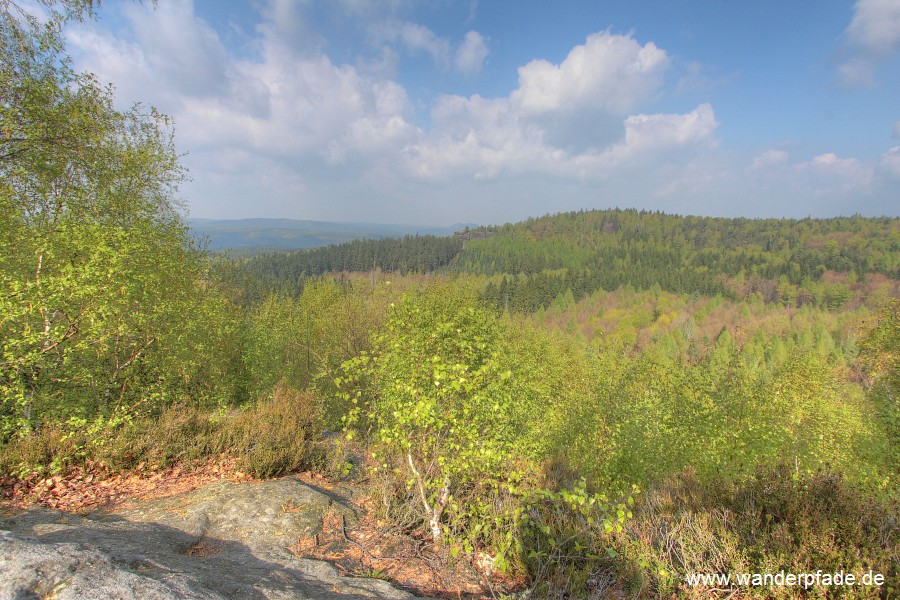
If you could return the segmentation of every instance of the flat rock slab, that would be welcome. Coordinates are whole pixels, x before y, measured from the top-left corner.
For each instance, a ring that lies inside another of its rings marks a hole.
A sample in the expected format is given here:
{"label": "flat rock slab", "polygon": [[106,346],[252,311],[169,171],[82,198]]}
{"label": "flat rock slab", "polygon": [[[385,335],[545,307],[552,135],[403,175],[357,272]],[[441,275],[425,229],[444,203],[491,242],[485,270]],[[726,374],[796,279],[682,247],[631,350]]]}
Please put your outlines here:
{"label": "flat rock slab", "polygon": [[357,509],[350,501],[352,493],[349,487],[328,490],[289,477],[274,481],[235,483],[225,481],[213,483],[188,494],[141,502],[134,507],[115,511],[109,518],[145,523],[155,523],[179,529],[200,541],[210,538],[217,538],[240,542],[261,553],[273,551],[280,557],[282,548],[296,544],[300,538],[312,536],[321,530],[323,518],[327,512],[337,513],[350,523],[357,519]]}
{"label": "flat rock slab", "polygon": [[320,531],[324,514],[331,511],[351,522],[357,515],[348,488],[322,489],[289,477],[274,481],[243,483],[218,482],[187,494],[139,502],[125,509],[79,516],[38,508],[0,522],[0,598],[119,599],[217,598],[238,599],[411,599],[416,597],[381,580],[343,577],[328,563],[294,557],[286,548]]}

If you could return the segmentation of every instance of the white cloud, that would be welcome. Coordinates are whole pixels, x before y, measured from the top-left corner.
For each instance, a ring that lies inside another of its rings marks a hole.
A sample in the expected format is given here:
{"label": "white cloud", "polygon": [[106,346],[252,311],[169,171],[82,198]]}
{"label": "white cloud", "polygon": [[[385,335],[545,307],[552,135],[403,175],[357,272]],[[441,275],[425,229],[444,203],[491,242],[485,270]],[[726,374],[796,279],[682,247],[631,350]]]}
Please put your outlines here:
{"label": "white cloud", "polygon": [[776,149],[770,149],[755,157],[750,167],[753,170],[758,170],[786,164],[790,155],[785,151]]}
{"label": "white cloud", "polygon": [[[349,144],[355,140],[361,143],[359,150],[372,151],[380,140],[382,150],[401,137],[398,132],[409,127],[402,116],[409,106],[405,90],[394,82],[367,78],[351,66],[335,65],[325,56],[300,60],[273,47],[267,53],[266,62],[260,64],[246,63],[242,65],[243,79],[259,81],[268,92],[272,109],[268,118],[245,120],[243,111],[237,106],[222,105],[223,117],[237,125],[229,127],[225,121],[208,128],[203,112],[209,108],[201,105],[192,118],[202,128],[218,131],[243,128],[247,138],[258,151],[289,157],[296,154],[327,154],[331,159],[354,150]],[[377,138],[366,137],[365,132],[386,134]]]}
{"label": "white cloud", "polygon": [[[289,25],[267,22],[263,24],[260,60],[227,60],[222,46],[213,30],[194,14],[191,2],[166,2],[157,7],[136,6],[126,12],[136,40],[129,44],[109,34],[90,34],[76,29],[71,40],[78,49],[79,63],[119,85],[121,97],[153,99],[163,94],[165,109],[176,115],[181,135],[190,145],[213,146],[222,143],[241,144],[270,154],[323,151],[329,142],[351,131],[359,119],[369,128],[384,127],[386,131],[395,131],[409,105],[405,90],[394,82],[362,75],[353,66],[333,64],[324,54],[298,55],[292,39],[281,31]],[[277,0],[267,13],[273,17],[293,8],[291,4]]]}
{"label": "white cloud", "polygon": [[877,67],[900,47],[900,3],[895,0],[857,0],[854,9],[854,15],[845,32],[845,57],[838,66],[838,81],[849,86],[870,86],[874,84]]}
{"label": "white cloud", "polygon": [[324,153],[325,157],[333,164],[342,164],[350,155],[363,155],[376,158],[384,151],[397,151],[408,143],[416,139],[420,134],[420,130],[407,122],[402,117],[396,115],[380,117],[366,117],[360,118],[351,123],[344,134],[340,138],[329,143]]}
{"label": "white cloud", "polygon": [[258,27],[268,39],[278,39],[296,53],[309,55],[320,52],[326,41],[307,17],[312,0],[268,0],[259,4],[261,14],[263,21]]}
{"label": "white cloud", "polygon": [[658,91],[662,84],[662,76],[669,63],[666,53],[651,43],[642,46],[630,36],[616,35],[607,31],[590,35],[584,44],[575,47],[561,64],[556,65],[544,60],[534,60],[519,68],[519,87],[512,95],[512,99],[526,113],[537,114],[555,111],[602,111],[624,116]]}
{"label": "white cloud", "polygon": [[390,41],[396,41],[402,44],[406,49],[414,52],[421,51],[431,55],[436,64],[446,66],[449,62],[451,43],[445,38],[438,37],[430,28],[420,24],[408,22],[399,22],[386,25],[384,35]]}
{"label": "white cloud", "polygon": [[625,121],[626,134],[624,141],[608,149],[604,154],[610,164],[615,165],[647,158],[669,149],[715,144],[713,135],[718,125],[712,107],[708,104],[702,104],[690,113],[684,114],[643,114],[628,117]]}
{"label": "white cloud", "polygon": [[177,88],[180,92],[196,96],[213,96],[224,92],[228,84],[226,53],[215,32],[204,21],[193,18],[193,2],[186,0],[178,2],[165,2],[149,13],[137,5],[129,6],[127,10],[135,35],[135,45],[144,49],[145,63],[152,73],[152,80],[156,86]]}
{"label": "white cloud", "polygon": [[837,79],[843,85],[850,87],[870,87],[875,85],[875,74],[878,62],[867,56],[856,56],[846,59],[837,66]]}
{"label": "white cloud", "polygon": [[[726,151],[717,149],[718,122],[713,107],[705,102],[684,113],[658,112],[647,107],[662,94],[671,63],[666,51],[628,36],[599,31],[571,50],[559,64],[536,59],[518,68],[518,87],[496,97],[444,95],[430,101],[412,100],[393,75],[408,54],[417,53],[444,70],[477,75],[489,55],[488,39],[472,30],[457,42],[438,35],[426,26],[401,19],[406,12],[402,0],[376,4],[346,0],[338,9],[373,17],[373,23],[359,28],[374,54],[331,59],[303,3],[272,0],[261,13],[246,55],[230,53],[211,26],[196,15],[190,0],[172,0],[158,5],[123,4],[126,29],[115,33],[96,24],[74,27],[68,34],[78,66],[117,84],[122,107],[143,99],[176,117],[179,148],[191,151],[185,162],[192,170],[191,201],[202,216],[283,215],[310,218],[428,221],[456,206],[452,221],[475,220],[489,212],[501,219],[590,205],[600,196],[610,203],[664,202],[646,208],[729,214],[731,198],[753,192],[768,202],[746,200],[745,214],[781,214],[793,198],[815,198],[835,205],[900,182],[900,146],[867,163],[827,152],[804,162],[792,162],[787,152],[773,147],[753,157],[722,158]],[[430,107],[430,119],[416,123],[414,113]],[[527,198],[519,213],[506,212],[521,198]],[[398,212],[379,216],[385,205]]]}
{"label": "white cloud", "polygon": [[717,124],[712,107],[706,103],[686,114],[641,114],[628,116],[629,111],[658,92],[668,60],[664,52],[651,43],[642,46],[630,37],[603,32],[589,36],[585,44],[575,47],[559,66],[545,61],[533,61],[519,69],[519,87],[505,98],[446,96],[439,98],[432,111],[433,129],[420,140],[405,149],[405,170],[414,177],[430,180],[452,177],[495,178],[507,173],[544,173],[554,177],[603,180],[619,169],[628,169],[652,159],[677,162],[685,158],[687,147],[707,147],[715,143],[714,134]]}
{"label": "white cloud", "polygon": [[[155,8],[137,5],[124,11],[134,34],[128,43],[112,34],[75,30],[72,43],[78,48],[80,64],[118,83],[126,100],[162,98],[162,108],[176,116],[180,139],[194,154],[208,155],[211,168],[229,169],[241,159],[295,164],[302,171],[310,161],[391,171],[429,181],[451,176],[490,180],[506,173],[536,172],[559,177],[604,178],[617,168],[628,168],[652,157],[663,160],[668,149],[710,144],[717,124],[711,107],[705,104],[684,115],[627,115],[658,92],[670,60],[654,43],[641,45],[630,36],[601,32],[590,36],[558,65],[536,60],[519,68],[519,87],[505,98],[444,96],[432,108],[432,127],[426,132],[409,121],[410,104],[405,90],[395,82],[350,66],[334,64],[324,53],[297,42],[295,37],[309,28],[299,4],[275,0],[261,12],[259,58],[239,60],[227,56],[215,32],[193,12],[192,2],[186,0]],[[470,73],[478,72],[488,54],[487,39],[471,30],[457,47],[425,26],[392,18],[371,25],[380,42],[429,55],[436,63]],[[583,138],[577,146],[565,142],[574,133]]]}
{"label": "white cloud", "polygon": [[437,66],[446,70],[454,69],[465,74],[474,74],[481,71],[484,61],[489,53],[487,39],[477,31],[469,31],[460,43],[455,46],[449,38],[439,36],[432,30],[422,24],[395,19],[368,22],[367,27],[374,44],[383,51],[396,46],[413,55],[423,53],[429,55]]}
{"label": "white cloud", "polygon": [[68,41],[78,57],[105,82],[114,82],[120,98],[142,99],[152,103],[164,105],[181,96],[212,97],[223,93],[228,87],[228,65],[225,51],[214,31],[201,20],[193,18],[193,2],[187,1],[162,3],[157,10],[146,10],[139,6],[126,6],[125,13],[133,32],[130,42],[106,32],[83,24],[67,31]]}
{"label": "white cloud", "polygon": [[[76,49],[77,65],[118,84],[120,104],[126,106],[136,99],[148,100],[175,117],[179,147],[191,151],[185,161],[195,180],[184,189],[195,194],[194,209],[204,215],[245,213],[252,209],[246,200],[260,198],[265,205],[254,208],[265,213],[303,210],[301,197],[313,197],[328,178],[352,179],[367,169],[377,169],[421,133],[408,122],[409,102],[405,89],[391,80],[364,74],[352,66],[334,64],[328,57],[301,44],[285,32],[286,24],[264,20],[258,28],[258,56],[247,59],[223,56],[218,38],[201,19],[192,13],[190,3],[182,3],[160,16],[163,7],[137,6],[124,12],[134,33],[128,43],[108,32],[90,33],[81,28],[74,30],[72,42]],[[193,57],[220,77],[210,94],[197,89],[197,81],[204,81],[204,73],[181,77],[169,76],[180,68],[181,54]],[[180,46],[175,31],[201,33],[202,45],[192,41]],[[264,14],[272,17],[292,7],[278,1]],[[145,35],[155,26],[167,31],[159,36]],[[312,204],[304,210],[329,210]]]}
{"label": "white cloud", "polygon": [[604,180],[618,170],[635,168],[653,161],[680,162],[688,157],[690,148],[707,147],[715,144],[714,133],[718,125],[711,106],[705,104],[686,114],[639,114],[624,119],[625,137],[615,144],[590,148],[583,152],[573,153],[548,143],[543,129],[520,113],[515,103],[505,99],[486,99],[476,96],[471,98],[449,97],[442,100],[432,113],[437,126],[428,139],[407,149],[407,165],[411,173],[418,177],[429,179],[469,175],[477,179],[494,178],[503,173],[541,172],[558,177],[575,177],[582,180]]}
{"label": "white cloud", "polygon": [[813,157],[810,161],[799,163],[794,166],[795,171],[800,175],[804,184],[815,194],[840,192],[847,193],[855,190],[860,191],[867,190],[873,183],[874,169],[855,158],[840,158],[834,153],[827,153]]}
{"label": "white cloud", "polygon": [[507,98],[486,99],[476,95],[470,98],[447,96],[439,99],[432,111],[433,129],[418,142],[408,146],[404,152],[405,169],[412,176],[427,180],[440,179],[451,176],[473,177],[477,179],[493,178],[503,171],[518,172],[523,169],[540,168],[544,171],[553,159],[544,145],[540,129],[518,119]]}
{"label": "white cloud", "polygon": [[851,42],[874,53],[884,55],[896,50],[900,44],[900,4],[894,0],[858,0],[854,8],[855,13],[846,33]]}
{"label": "white cloud", "polygon": [[900,182],[900,146],[895,146],[881,155],[877,167],[877,172],[890,180],[896,182]]}
{"label": "white cloud", "polygon": [[887,151],[874,160],[865,161],[854,157],[843,157],[834,152],[826,152],[805,160],[791,161],[786,153],[776,150],[764,152],[752,162],[757,166],[744,169],[743,177],[737,178],[733,172],[727,176],[728,187],[722,190],[723,194],[740,194],[744,199],[743,213],[764,216],[776,215],[800,217],[812,214],[820,216],[859,214],[878,215],[897,213],[891,201],[900,191],[900,145]]}
{"label": "white cloud", "polygon": [[456,69],[463,73],[470,74],[481,72],[485,60],[489,53],[486,39],[479,33],[475,31],[469,31],[461,44],[457,47],[455,62]]}

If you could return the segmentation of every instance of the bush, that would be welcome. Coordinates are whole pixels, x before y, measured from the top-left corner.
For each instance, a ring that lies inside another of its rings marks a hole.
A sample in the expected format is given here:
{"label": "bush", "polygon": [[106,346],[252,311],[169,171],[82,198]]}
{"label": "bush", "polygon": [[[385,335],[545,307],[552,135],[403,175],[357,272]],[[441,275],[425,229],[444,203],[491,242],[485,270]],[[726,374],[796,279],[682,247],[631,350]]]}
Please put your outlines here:
{"label": "bush", "polygon": [[[615,543],[622,555],[616,566],[620,587],[643,596],[708,597],[714,591],[687,586],[685,575],[696,573],[814,573],[818,570],[862,574],[871,570],[887,578],[881,590],[861,587],[809,589],[809,594],[845,594],[850,597],[890,597],[900,591],[900,532],[896,526],[900,513],[896,504],[884,504],[845,483],[839,475],[823,472],[807,477],[785,465],[760,471],[754,476],[738,483],[720,479],[703,485],[689,470],[651,491],[639,505],[634,519]],[[737,591],[742,595],[764,598],[797,596],[798,588],[786,587],[752,587]]]}
{"label": "bush", "polygon": [[236,457],[241,468],[258,477],[266,478],[313,467],[321,468],[324,463],[324,453],[321,441],[320,403],[312,393],[300,393],[279,383],[269,397],[261,400],[248,410],[238,412],[222,422],[216,445],[223,451]]}
{"label": "bush", "polygon": [[508,482],[510,461],[516,457],[516,446],[523,428],[517,420],[521,413],[515,405],[518,400],[509,349],[503,345],[501,326],[493,315],[473,305],[473,298],[457,291],[437,287],[433,292],[404,298],[393,310],[385,332],[374,336],[372,351],[344,363],[345,380],[339,379],[350,401],[360,405],[349,415],[348,424],[353,429],[371,425],[379,470],[395,470],[413,491],[422,518],[436,542],[444,534],[445,511],[458,512],[460,494],[478,484],[501,486]]}
{"label": "bush", "polygon": [[447,537],[457,552],[487,551],[495,555],[494,567],[504,571],[521,565],[522,546],[515,543],[524,513],[540,487],[541,466],[551,455],[564,466],[577,466],[596,454],[595,432],[600,419],[590,401],[589,365],[582,355],[519,322],[503,319],[478,305],[465,289],[436,286],[422,294],[408,295],[393,307],[385,331],[373,336],[372,350],[344,363],[344,376],[338,380],[352,409],[347,421],[349,434],[368,432],[382,502],[390,519],[411,528],[414,521],[437,541]]}
{"label": "bush", "polygon": [[23,477],[34,471],[42,475],[62,473],[75,466],[101,465],[111,472],[129,471],[145,465],[147,470],[162,469],[177,463],[188,464],[222,454],[234,457],[239,468],[257,477],[273,477],[300,469],[319,468],[324,464],[319,403],[313,394],[297,392],[281,384],[249,407],[224,413],[182,405],[171,406],[155,417],[87,422],[77,419],[45,426],[39,430],[15,439],[0,448],[0,475]]}

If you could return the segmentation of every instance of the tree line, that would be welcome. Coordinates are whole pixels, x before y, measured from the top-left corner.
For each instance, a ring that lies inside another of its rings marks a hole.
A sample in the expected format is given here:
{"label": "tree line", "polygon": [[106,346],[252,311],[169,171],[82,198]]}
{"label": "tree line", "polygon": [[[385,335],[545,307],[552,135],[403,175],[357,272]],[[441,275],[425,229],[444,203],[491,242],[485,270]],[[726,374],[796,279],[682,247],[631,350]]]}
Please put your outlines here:
{"label": "tree line", "polygon": [[900,220],[891,218],[773,219],[761,220],[679,216],[643,211],[614,209],[564,213],[497,227],[482,227],[446,237],[410,237],[399,240],[366,240],[285,254],[270,254],[246,260],[241,268],[269,288],[298,293],[305,278],[338,271],[420,273],[476,274],[493,277],[482,292],[485,300],[498,307],[527,312],[548,306],[559,294],[571,291],[577,300],[598,290],[610,291],[627,284],[641,290],[655,286],[676,293],[749,297],[756,293],[766,301],[798,306],[809,304],[837,309],[856,296],[863,297],[880,290],[879,300],[896,293],[900,270]]}
{"label": "tree line", "polygon": [[[278,290],[297,296],[302,290],[304,281],[327,273],[379,271],[404,275],[411,273],[430,273],[446,268],[462,249],[463,245],[461,238],[451,236],[409,235],[402,238],[391,238],[372,240],[356,240],[345,243],[287,253],[271,253],[247,259],[241,263],[241,270],[253,284],[265,290]],[[257,295],[259,290],[251,293]]]}

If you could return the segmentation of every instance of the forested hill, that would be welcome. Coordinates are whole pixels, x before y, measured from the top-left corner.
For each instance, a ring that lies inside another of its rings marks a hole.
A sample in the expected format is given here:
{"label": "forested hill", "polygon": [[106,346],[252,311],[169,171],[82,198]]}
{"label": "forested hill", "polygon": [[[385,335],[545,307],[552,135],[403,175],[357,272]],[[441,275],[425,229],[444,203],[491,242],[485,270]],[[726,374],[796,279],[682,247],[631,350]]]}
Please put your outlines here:
{"label": "forested hill", "polygon": [[368,271],[375,267],[383,271],[471,273],[493,276],[485,289],[486,300],[508,308],[534,311],[570,289],[576,298],[600,289],[612,290],[627,284],[643,290],[655,285],[672,292],[747,297],[757,293],[770,302],[840,306],[859,294],[894,295],[900,275],[900,220],[893,218],[772,219],[764,220],[686,217],[634,210],[605,210],[564,213],[501,226],[467,230],[450,237],[409,237],[402,240],[358,241],[288,254],[271,254],[246,261],[243,267],[270,285],[299,289],[303,278],[331,271]]}
{"label": "forested hill", "polygon": [[263,288],[279,290],[294,294],[301,292],[305,279],[331,272],[364,272],[376,269],[386,272],[413,273],[428,273],[447,267],[463,248],[462,238],[455,236],[420,236],[416,235],[395,239],[361,240],[286,253],[270,253],[247,259],[242,262],[242,270]]}
{"label": "forested hill", "polygon": [[[662,259],[686,266],[705,267],[714,272],[735,275],[741,272],[768,277],[784,274],[797,284],[805,277],[818,277],[826,270],[863,273],[877,272],[896,278],[900,267],[900,220],[891,218],[775,219],[765,220],[686,217],[631,210],[607,210],[564,213],[497,227],[474,230],[492,234],[468,243],[456,266],[461,270],[481,272],[532,273],[548,269],[592,267],[597,264],[598,256],[613,248],[616,256],[628,253],[646,254],[648,259]],[[630,262],[642,262],[635,255]]]}

